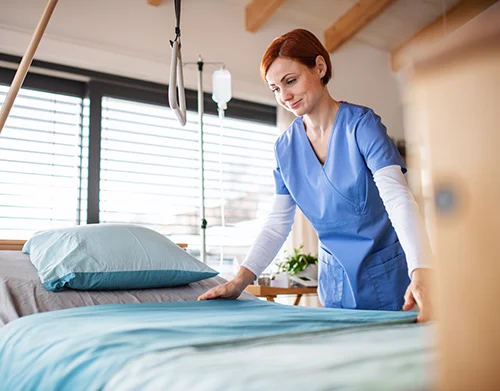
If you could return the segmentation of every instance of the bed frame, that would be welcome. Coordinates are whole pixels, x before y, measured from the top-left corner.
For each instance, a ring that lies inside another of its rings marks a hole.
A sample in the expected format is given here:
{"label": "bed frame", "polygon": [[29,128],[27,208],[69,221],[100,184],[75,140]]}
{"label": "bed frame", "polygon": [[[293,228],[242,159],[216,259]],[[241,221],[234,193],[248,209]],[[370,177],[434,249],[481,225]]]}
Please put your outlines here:
{"label": "bed frame", "polygon": [[0,250],[2,250],[21,251],[26,241],[27,240],[0,240]]}

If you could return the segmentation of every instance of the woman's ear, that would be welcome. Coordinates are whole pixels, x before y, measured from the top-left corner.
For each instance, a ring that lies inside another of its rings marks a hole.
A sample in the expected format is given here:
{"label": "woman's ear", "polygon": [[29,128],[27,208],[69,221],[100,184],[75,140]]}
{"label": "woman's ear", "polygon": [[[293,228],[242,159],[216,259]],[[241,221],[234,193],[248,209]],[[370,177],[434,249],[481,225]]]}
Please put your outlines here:
{"label": "woman's ear", "polygon": [[325,60],[323,56],[322,55],[318,55],[316,58],[316,68],[319,74],[320,78],[322,78],[325,76],[327,69],[327,65]]}

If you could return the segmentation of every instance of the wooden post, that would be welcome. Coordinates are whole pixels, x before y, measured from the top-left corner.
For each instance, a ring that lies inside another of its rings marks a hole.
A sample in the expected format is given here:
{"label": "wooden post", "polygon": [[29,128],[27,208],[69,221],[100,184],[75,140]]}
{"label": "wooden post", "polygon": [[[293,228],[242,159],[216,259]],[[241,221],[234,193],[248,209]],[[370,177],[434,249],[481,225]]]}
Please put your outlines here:
{"label": "wooden post", "polygon": [[429,162],[428,169],[433,202],[432,215],[435,248],[437,340],[438,356],[438,389],[443,391],[500,390],[500,312],[498,306],[500,295],[500,158],[500,118],[498,112],[500,108],[500,3],[497,3],[445,39],[434,51],[415,64],[409,84],[409,114],[412,119],[409,130],[422,136],[422,147],[428,152]]}
{"label": "wooden post", "polygon": [[57,3],[59,0],[48,0],[46,7],[36,28],[30,43],[16,73],[5,100],[0,110],[0,133],[2,131],[16,97],[24,81],[29,69],[35,53]]}

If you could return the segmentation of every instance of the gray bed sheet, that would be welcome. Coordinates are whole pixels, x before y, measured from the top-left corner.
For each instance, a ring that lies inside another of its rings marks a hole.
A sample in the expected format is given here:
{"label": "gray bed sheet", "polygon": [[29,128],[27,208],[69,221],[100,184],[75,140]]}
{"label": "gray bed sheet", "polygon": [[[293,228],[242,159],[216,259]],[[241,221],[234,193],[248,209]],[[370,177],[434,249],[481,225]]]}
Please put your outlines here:
{"label": "gray bed sheet", "polygon": [[[216,277],[177,287],[150,289],[99,291],[87,291],[65,290],[57,293],[46,290],[41,283],[37,273],[28,256],[20,251],[0,251],[0,328],[13,320],[31,314],[77,307],[106,304],[118,304],[152,302],[167,302],[194,301],[201,294],[209,289],[226,281],[220,277]],[[256,299],[256,297],[245,292],[240,298],[244,299]]]}

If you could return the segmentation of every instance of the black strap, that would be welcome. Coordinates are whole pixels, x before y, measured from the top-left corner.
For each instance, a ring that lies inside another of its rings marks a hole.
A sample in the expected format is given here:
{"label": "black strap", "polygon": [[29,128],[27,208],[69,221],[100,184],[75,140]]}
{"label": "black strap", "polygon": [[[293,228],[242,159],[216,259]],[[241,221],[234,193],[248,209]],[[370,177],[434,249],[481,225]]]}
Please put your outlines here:
{"label": "black strap", "polygon": [[173,42],[178,41],[179,41],[179,47],[180,45],[180,34],[181,36],[180,27],[181,7],[181,0],[174,0],[174,5],[176,21],[175,34],[176,35],[174,41],[170,40],[171,47],[172,45],[173,47]]}

